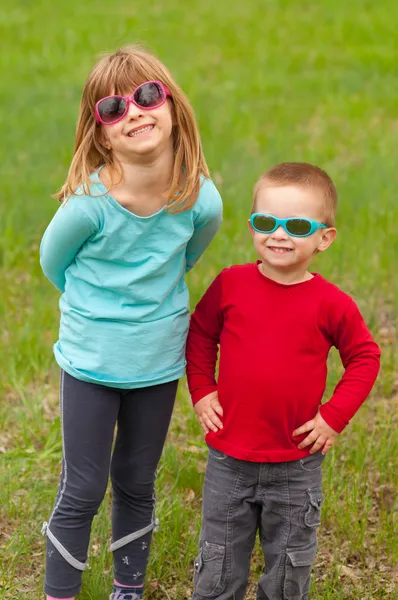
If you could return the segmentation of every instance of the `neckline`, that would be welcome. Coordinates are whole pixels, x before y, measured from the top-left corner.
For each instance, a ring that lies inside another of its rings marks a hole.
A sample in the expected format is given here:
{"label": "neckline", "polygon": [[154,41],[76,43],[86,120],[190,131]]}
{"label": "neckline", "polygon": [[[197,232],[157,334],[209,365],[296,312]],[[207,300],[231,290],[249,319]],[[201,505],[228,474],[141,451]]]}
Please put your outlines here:
{"label": "neckline", "polygon": [[290,284],[281,283],[270,278],[263,274],[259,269],[260,260],[256,260],[253,264],[253,267],[257,273],[257,276],[267,283],[271,284],[278,287],[285,289],[289,289],[296,288],[300,286],[314,285],[314,282],[318,282],[322,276],[320,274],[315,272],[310,272],[313,276],[311,279],[303,281]]}
{"label": "neckline", "polygon": [[114,207],[127,216],[143,221],[151,219],[165,212],[166,206],[164,206],[153,214],[145,216],[138,215],[126,208],[115,199],[109,192],[105,186],[102,182],[99,176],[100,171],[104,168],[105,165],[103,165],[91,174],[91,179],[100,189],[103,193],[100,195],[110,202]]}

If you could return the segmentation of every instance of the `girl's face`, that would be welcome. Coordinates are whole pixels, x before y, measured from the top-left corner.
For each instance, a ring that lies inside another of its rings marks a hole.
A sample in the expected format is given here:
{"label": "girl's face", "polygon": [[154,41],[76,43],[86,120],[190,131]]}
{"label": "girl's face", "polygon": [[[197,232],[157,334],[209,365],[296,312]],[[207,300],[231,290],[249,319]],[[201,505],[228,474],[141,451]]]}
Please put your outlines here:
{"label": "girl's face", "polygon": [[143,161],[141,160],[154,158],[164,151],[168,151],[173,148],[172,130],[173,126],[173,112],[171,100],[167,100],[164,104],[157,108],[148,110],[140,108],[131,102],[127,113],[123,119],[112,125],[101,125],[104,144],[120,162]]}

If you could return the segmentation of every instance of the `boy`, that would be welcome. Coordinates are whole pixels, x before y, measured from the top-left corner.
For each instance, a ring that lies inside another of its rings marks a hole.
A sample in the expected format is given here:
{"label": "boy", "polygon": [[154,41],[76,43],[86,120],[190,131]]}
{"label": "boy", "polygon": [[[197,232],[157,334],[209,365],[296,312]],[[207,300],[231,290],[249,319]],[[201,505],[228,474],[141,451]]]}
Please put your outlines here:
{"label": "boy", "polygon": [[[258,530],[265,559],[265,571],[258,583],[257,600],[306,600],[309,594],[311,570],[317,547],[316,535],[323,498],[321,487],[321,467],[324,456],[371,391],[379,370],[380,352],[352,299],[319,275],[308,270],[314,255],[329,248],[336,236],[335,220],[337,193],[333,182],[323,170],[305,163],[283,163],[266,172],[255,186],[253,207],[249,228],[259,260],[254,264],[237,265],[223,270],[210,286],[192,315],[187,347],[187,373],[190,392],[209,447],[209,455],[203,493],[203,515],[199,554],[195,562],[195,589],[192,600],[243,600],[246,588],[251,554]],[[332,345],[338,348],[345,371],[330,400],[321,406],[327,375],[327,356]],[[218,344],[220,348],[219,377],[215,379]]]}

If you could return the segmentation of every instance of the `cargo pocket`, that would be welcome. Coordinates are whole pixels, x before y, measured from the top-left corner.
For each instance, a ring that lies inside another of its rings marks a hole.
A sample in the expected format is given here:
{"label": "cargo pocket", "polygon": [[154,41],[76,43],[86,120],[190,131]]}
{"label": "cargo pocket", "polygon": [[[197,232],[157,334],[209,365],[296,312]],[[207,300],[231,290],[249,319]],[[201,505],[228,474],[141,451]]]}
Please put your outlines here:
{"label": "cargo pocket", "polygon": [[306,492],[306,500],[304,505],[300,513],[300,526],[303,528],[315,528],[320,525],[321,509],[324,499],[324,497],[320,489],[307,489]]}
{"label": "cargo pocket", "polygon": [[195,592],[199,595],[210,598],[218,595],[223,592],[226,583],[222,581],[224,559],[225,555],[225,546],[212,543],[205,541],[201,547],[197,558],[194,563],[194,578]]}
{"label": "cargo pocket", "polygon": [[222,461],[227,459],[228,457],[228,455],[219,450],[214,448],[208,445],[209,451],[210,456],[216,460]]}
{"label": "cargo pocket", "polygon": [[311,455],[311,454],[299,460],[299,462],[302,470],[310,473],[315,472],[321,469],[325,456],[319,451],[316,453]]}
{"label": "cargo pocket", "polygon": [[310,587],[312,565],[316,555],[317,548],[317,544],[313,544],[309,547],[305,548],[287,550],[284,585],[284,600],[307,600]]}

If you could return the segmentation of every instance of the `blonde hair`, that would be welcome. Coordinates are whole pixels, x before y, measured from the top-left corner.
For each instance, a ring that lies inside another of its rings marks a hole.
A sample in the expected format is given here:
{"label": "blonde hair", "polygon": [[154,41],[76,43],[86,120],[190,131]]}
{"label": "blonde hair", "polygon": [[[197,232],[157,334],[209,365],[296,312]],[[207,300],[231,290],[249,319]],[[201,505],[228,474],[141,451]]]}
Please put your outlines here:
{"label": "blonde hair", "polygon": [[291,162],[287,162],[279,164],[265,172],[259,179],[254,188],[254,195],[252,212],[256,212],[256,206],[258,194],[261,188],[268,185],[273,186],[280,186],[295,185],[305,188],[316,188],[321,191],[324,197],[324,211],[325,223],[330,227],[334,227],[336,214],[337,210],[338,196],[336,188],[331,178],[325,171],[318,167],[309,163]]}
{"label": "blonde hair", "polygon": [[74,154],[65,184],[55,196],[60,202],[77,193],[90,195],[90,175],[102,165],[110,165],[122,179],[123,175],[121,167],[107,148],[102,143],[102,126],[96,123],[94,112],[96,102],[102,98],[112,94],[128,94],[144,81],[159,80],[169,89],[173,106],[175,126],[173,126],[174,166],[170,183],[167,210],[171,212],[179,212],[191,208],[198,198],[201,183],[200,175],[209,176],[209,171],[202,150],[199,132],[194,112],[188,100],[167,69],[154,55],[139,46],[130,45],[120,49],[114,53],[103,56],[93,68],[84,85],[77,124]]}

